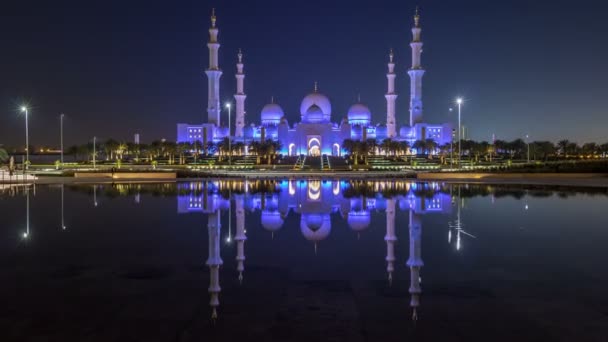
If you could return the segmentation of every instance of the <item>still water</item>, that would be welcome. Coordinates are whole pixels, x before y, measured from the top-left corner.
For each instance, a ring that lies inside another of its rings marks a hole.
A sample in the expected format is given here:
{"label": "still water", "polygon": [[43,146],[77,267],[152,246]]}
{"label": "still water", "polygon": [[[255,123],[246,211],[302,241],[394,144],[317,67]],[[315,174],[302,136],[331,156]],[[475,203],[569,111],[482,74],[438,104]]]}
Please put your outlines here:
{"label": "still water", "polygon": [[1,341],[405,341],[608,341],[608,192],[604,189],[571,190],[519,186],[455,185],[401,181],[342,181],[321,179],[247,182],[231,180],[170,184],[59,185],[4,189],[0,194],[0,265]]}

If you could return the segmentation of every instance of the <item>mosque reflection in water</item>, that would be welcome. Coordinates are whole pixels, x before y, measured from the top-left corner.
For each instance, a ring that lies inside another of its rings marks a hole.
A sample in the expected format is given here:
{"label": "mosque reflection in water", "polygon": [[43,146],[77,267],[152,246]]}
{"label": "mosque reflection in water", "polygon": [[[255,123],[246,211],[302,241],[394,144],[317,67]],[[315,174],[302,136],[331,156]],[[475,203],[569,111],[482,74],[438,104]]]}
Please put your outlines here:
{"label": "mosque reflection in water", "polygon": [[[245,268],[245,245],[246,237],[245,216],[247,212],[261,211],[261,226],[273,234],[282,229],[292,229],[283,225],[288,215],[299,216],[299,228],[303,237],[314,244],[315,254],[318,244],[329,236],[332,230],[331,215],[336,214],[342,217],[351,229],[357,233],[367,229],[371,222],[371,211],[386,213],[386,261],[389,283],[396,267],[408,267],[410,271],[410,305],[412,309],[412,319],[416,320],[421,294],[421,270],[424,265],[421,247],[422,232],[421,215],[439,213],[451,214],[452,204],[450,193],[440,191],[437,183],[414,183],[403,181],[377,182],[322,180],[286,180],[269,183],[264,191],[258,192],[251,191],[259,184],[239,181],[223,181],[179,184],[184,195],[178,195],[178,213],[202,213],[208,215],[208,227],[209,241],[207,265],[210,273],[209,293],[213,319],[217,317],[220,292],[220,268],[223,263],[220,253],[221,244],[220,221],[221,211],[235,209],[236,223],[236,233],[233,238],[237,245],[237,268],[241,282]],[[395,215],[396,210],[409,212],[408,236],[409,240],[409,259],[401,261],[395,259],[395,245],[397,238]],[[228,240],[232,239],[230,226]],[[460,216],[456,221],[460,226]]]}

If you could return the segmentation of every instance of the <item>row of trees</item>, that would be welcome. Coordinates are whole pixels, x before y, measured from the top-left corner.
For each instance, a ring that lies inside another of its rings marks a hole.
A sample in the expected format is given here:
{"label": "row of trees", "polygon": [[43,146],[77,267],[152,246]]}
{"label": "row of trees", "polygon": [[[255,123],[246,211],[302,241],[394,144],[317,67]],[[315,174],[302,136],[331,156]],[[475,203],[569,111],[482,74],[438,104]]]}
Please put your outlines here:
{"label": "row of trees", "polygon": [[[590,158],[608,155],[608,143],[600,145],[596,143],[586,143],[582,145],[566,140],[562,140],[555,144],[549,141],[536,141],[527,143],[521,139],[510,141],[496,140],[493,144],[485,141],[478,142],[473,140],[462,140],[460,144],[462,151],[462,155],[466,158],[478,161],[482,158],[488,160],[498,157],[512,159],[527,159],[528,152],[531,160],[547,160],[551,158]],[[387,139],[379,143],[376,139],[369,139],[365,141],[359,141],[347,139],[343,143],[343,149],[353,157],[355,164],[364,156],[379,154],[390,156],[399,156],[410,155],[414,152],[423,155],[437,155],[445,159],[453,154],[458,154],[458,143],[440,145],[435,141],[431,139],[415,141],[411,146],[407,141],[398,141]]]}
{"label": "row of trees", "polygon": [[185,164],[187,158],[193,158],[195,163],[203,156],[217,155],[220,162],[225,160],[228,156],[242,156],[247,152],[258,156],[257,161],[259,165],[263,157],[270,164],[281,147],[278,142],[270,141],[261,142],[255,141],[246,146],[243,142],[236,142],[232,143],[226,138],[218,143],[210,142],[205,144],[201,141],[176,143],[169,141],[154,141],[149,144],[124,143],[111,139],[98,143],[94,146],[92,142],[82,145],[75,145],[68,148],[65,153],[72,156],[79,161],[91,161],[94,153],[98,159],[109,161],[122,161],[126,159],[137,161],[153,161],[159,159],[166,159],[169,164]]}

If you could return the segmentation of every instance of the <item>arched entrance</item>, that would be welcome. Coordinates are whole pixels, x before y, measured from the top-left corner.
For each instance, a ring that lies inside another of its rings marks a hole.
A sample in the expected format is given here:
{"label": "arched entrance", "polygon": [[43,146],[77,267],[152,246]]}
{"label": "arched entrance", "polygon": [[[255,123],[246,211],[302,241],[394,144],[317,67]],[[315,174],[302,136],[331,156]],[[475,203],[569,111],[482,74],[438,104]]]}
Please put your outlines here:
{"label": "arched entrance", "polygon": [[295,148],[295,144],[293,143],[289,145],[289,149],[288,154],[290,156],[295,156],[296,154]]}
{"label": "arched entrance", "polygon": [[333,156],[341,156],[340,145],[336,143],[333,146],[332,153],[333,151]]}
{"label": "arched entrance", "polygon": [[308,142],[308,155],[311,156],[320,156],[321,154],[321,144],[320,137],[309,137]]}

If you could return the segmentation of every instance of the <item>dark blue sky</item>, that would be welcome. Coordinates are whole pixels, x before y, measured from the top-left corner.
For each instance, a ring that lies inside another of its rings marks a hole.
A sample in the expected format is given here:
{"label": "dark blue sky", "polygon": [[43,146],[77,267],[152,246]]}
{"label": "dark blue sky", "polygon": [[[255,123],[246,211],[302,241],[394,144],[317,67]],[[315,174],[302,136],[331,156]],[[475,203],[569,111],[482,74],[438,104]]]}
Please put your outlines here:
{"label": "dark blue sky", "polygon": [[408,114],[410,48],[412,17],[416,4],[421,6],[424,45],[423,64],[427,70],[423,91],[426,122],[438,123],[457,119],[448,109],[457,95],[464,95],[463,120],[472,138],[490,140],[493,132],[500,139],[513,139],[529,133],[534,140],[567,138],[580,142],[608,142],[607,82],[608,36],[607,6],[600,0],[559,1],[498,1],[476,0],[446,1],[238,1],[234,0],[150,2],[114,1],[95,2],[57,1],[22,1],[3,6],[0,22],[0,35],[3,47],[0,59],[0,144],[23,144],[24,119],[15,110],[23,98],[31,104],[30,136],[32,145],[58,144],[59,112],[66,112],[66,144],[80,143],[95,135],[102,139],[110,137],[132,140],[132,133],[141,132],[144,142],[159,138],[175,139],[176,122],[199,122],[206,117],[206,81],[204,70],[208,63],[207,41],[210,9],[216,6],[220,31],[220,65],[223,70],[221,97],[230,101],[235,91],[235,61],[238,48],[244,49],[248,121],[258,122],[261,108],[273,95],[283,107],[291,124],[299,117],[299,103],[318,80],[321,91],[332,99],[334,122],[342,118],[359,93],[372,110],[374,122],[385,122],[386,65],[388,49],[395,48],[397,67],[397,117],[399,126],[407,122]]}

